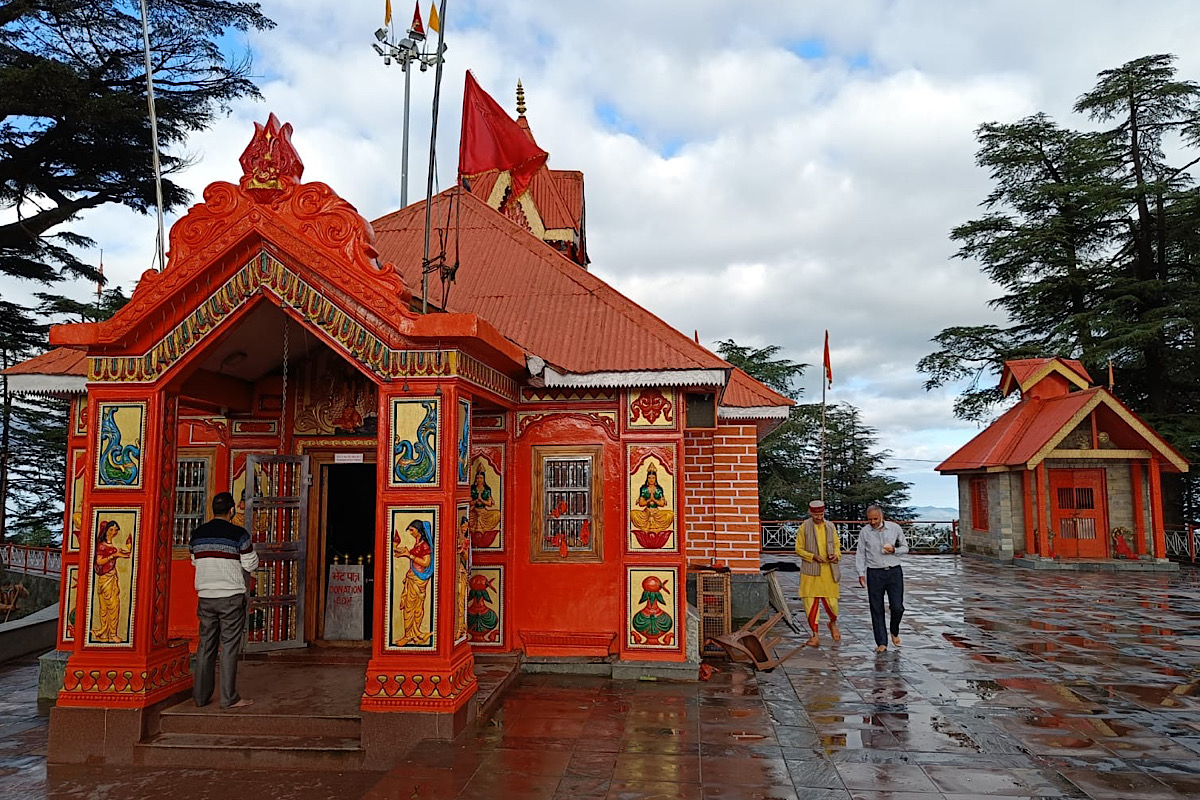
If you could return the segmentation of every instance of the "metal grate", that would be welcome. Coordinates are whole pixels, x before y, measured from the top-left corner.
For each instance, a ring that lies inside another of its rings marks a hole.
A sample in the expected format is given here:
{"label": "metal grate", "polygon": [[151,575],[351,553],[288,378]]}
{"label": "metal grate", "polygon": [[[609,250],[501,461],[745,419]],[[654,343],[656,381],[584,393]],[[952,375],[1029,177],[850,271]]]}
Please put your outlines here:
{"label": "metal grate", "polygon": [[189,547],[191,532],[204,522],[208,503],[207,489],[208,483],[208,460],[201,458],[184,458],[177,461],[176,504],[173,533],[173,545],[177,547]]}
{"label": "metal grate", "polygon": [[542,534],[543,549],[553,550],[559,547],[559,542],[565,540],[568,551],[591,551],[591,544],[588,532],[592,510],[592,462],[590,456],[545,459],[543,473],[545,500],[545,516]]}
{"label": "metal grate", "polygon": [[724,651],[719,645],[710,641],[711,637],[728,635],[731,631],[731,593],[729,573],[702,571],[696,574],[696,599],[701,621],[702,655],[722,655]]}

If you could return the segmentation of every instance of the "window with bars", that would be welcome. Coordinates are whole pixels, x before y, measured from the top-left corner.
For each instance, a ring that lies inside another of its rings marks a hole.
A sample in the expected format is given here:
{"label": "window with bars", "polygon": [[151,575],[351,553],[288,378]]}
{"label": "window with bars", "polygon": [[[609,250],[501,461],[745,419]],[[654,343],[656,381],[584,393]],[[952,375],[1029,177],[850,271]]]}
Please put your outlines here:
{"label": "window with bars", "polygon": [[177,462],[176,493],[176,507],[173,531],[173,546],[188,548],[192,530],[205,521],[209,502],[208,491],[209,463],[208,458],[180,457]]}
{"label": "window with bars", "polygon": [[532,528],[532,560],[537,561],[600,561],[602,552],[600,523],[602,503],[600,495],[599,464],[601,448],[597,447],[534,447],[534,485],[540,489],[535,496],[534,521]]}
{"label": "window with bars", "polygon": [[972,524],[973,530],[982,532],[989,530],[990,525],[988,503],[987,477],[973,477],[970,481]]}

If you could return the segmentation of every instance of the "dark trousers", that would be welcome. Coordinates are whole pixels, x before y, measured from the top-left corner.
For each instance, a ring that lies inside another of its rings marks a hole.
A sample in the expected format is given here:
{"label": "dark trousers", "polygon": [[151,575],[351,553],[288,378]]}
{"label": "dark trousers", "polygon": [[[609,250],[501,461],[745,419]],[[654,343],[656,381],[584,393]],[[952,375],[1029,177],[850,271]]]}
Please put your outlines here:
{"label": "dark trousers", "polygon": [[886,593],[890,610],[890,631],[892,636],[898,636],[900,622],[904,612],[903,597],[904,590],[902,568],[896,566],[891,568],[868,568],[867,573],[867,588],[874,638],[877,646],[885,646],[887,642],[887,628],[884,615],[884,594]]}
{"label": "dark trousers", "polygon": [[220,598],[199,598],[198,605],[199,629],[199,642],[193,665],[194,688],[193,693],[196,706],[206,706],[210,701],[214,692],[215,672],[219,644],[220,656],[220,707],[226,708],[241,700],[236,690],[237,662],[241,651],[247,615],[247,598],[244,593]]}

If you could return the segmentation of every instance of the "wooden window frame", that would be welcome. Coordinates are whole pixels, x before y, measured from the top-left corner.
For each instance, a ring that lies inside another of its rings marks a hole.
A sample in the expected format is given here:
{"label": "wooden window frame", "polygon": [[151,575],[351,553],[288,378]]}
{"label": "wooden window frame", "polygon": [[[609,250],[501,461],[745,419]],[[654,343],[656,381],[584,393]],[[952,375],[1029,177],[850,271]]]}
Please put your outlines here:
{"label": "wooden window frame", "polygon": [[972,529],[979,532],[986,532],[990,530],[990,522],[988,505],[989,501],[988,485],[986,476],[972,476],[970,480],[971,509]]}
{"label": "wooden window frame", "polygon": [[[530,531],[531,559],[532,563],[601,563],[603,559],[603,514],[602,469],[603,445],[579,445],[575,446],[532,446],[533,475],[532,522]],[[571,550],[564,558],[558,549],[547,549],[544,543],[545,503],[546,492],[544,466],[548,460],[589,459],[591,468],[590,505],[590,537],[588,550]]]}

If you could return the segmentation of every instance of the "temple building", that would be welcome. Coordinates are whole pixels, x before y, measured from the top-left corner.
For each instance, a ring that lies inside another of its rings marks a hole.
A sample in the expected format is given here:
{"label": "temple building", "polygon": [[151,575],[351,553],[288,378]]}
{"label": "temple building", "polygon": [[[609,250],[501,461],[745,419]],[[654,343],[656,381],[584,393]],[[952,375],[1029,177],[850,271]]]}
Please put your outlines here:
{"label": "temple building", "polygon": [[171,230],[168,265],[143,274],[129,303],[108,321],[55,326],[49,337],[55,349],[6,371],[13,391],[71,397],[59,650],[70,653],[51,725],[50,761],[127,762],[160,710],[189,692],[197,623],[188,541],[218,491],[234,492],[236,521],[250,529],[262,562],[253,580],[247,650],[265,651],[353,641],[367,654],[361,701],[363,748],[379,762],[403,740],[452,736],[474,715],[476,653],[511,653],[531,661],[574,659],[630,670],[687,663],[699,643],[688,639],[684,590],[688,563],[717,561],[744,575],[759,573],[756,441],[786,417],[792,402],[741,372],[588,272],[582,173],[549,169],[520,106],[515,121],[467,78],[459,185],[370,223],[325,183],[302,183],[303,164],[275,115],[253,132],[237,183],[214,182]]}
{"label": "temple building", "polygon": [[1094,386],[1081,362],[1058,357],[1007,361],[1001,374],[1000,389],[1003,397],[1019,391],[1019,400],[993,423],[936,468],[940,473],[958,476],[961,539],[963,552],[1041,569],[1178,569],[1166,557],[1161,475],[1188,471],[1188,461],[1103,386]]}

